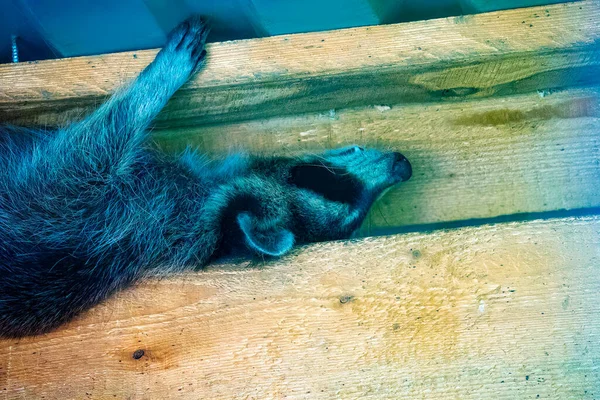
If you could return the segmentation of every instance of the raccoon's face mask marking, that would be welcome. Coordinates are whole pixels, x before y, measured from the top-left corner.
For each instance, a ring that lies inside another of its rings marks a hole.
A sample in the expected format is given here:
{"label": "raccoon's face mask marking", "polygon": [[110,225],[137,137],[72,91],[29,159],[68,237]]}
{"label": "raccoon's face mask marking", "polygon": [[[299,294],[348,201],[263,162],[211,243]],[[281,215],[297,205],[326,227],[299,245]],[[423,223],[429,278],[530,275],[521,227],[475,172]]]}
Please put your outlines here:
{"label": "raccoon's face mask marking", "polygon": [[[237,232],[242,235],[247,248],[264,255],[282,255],[296,243],[301,243],[348,238],[359,227],[372,204],[384,190],[411,177],[412,172],[411,163],[398,152],[385,152],[353,146],[344,148],[329,151],[319,155],[309,155],[299,158],[277,158],[255,159],[248,167],[238,187],[246,193],[252,193],[252,203],[261,205],[252,209],[248,207],[249,201],[238,202],[228,220],[233,221]],[[237,242],[234,238],[228,242]]]}
{"label": "raccoon's face mask marking", "polygon": [[308,156],[300,163],[291,168],[288,183],[297,189],[292,197],[293,215],[296,223],[295,231],[298,241],[305,242],[340,239],[350,237],[362,222],[372,204],[384,190],[400,182],[408,180],[412,174],[411,164],[402,154],[395,152],[386,152],[354,146],[329,151],[319,156]]}
{"label": "raccoon's face mask marking", "polygon": [[291,169],[290,183],[300,188],[308,189],[321,195],[328,200],[354,205],[363,200],[365,195],[375,195],[387,188],[397,183],[408,180],[412,174],[412,168],[410,163],[402,154],[395,152],[382,152],[372,149],[367,149],[357,146],[351,146],[345,148],[328,151],[321,156],[307,156],[304,162]]}

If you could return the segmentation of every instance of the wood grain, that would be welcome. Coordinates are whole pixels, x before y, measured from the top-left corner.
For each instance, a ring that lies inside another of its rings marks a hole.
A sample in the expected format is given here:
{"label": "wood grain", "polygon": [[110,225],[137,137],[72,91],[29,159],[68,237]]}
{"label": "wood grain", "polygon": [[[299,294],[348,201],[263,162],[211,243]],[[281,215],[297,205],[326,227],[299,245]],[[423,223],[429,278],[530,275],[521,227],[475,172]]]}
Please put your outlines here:
{"label": "wood grain", "polygon": [[403,152],[413,164],[413,178],[390,191],[374,206],[363,226],[362,235],[374,235],[393,227],[441,223],[522,213],[594,207],[600,206],[598,187],[600,178],[600,88],[590,88],[553,92],[549,91],[522,95],[459,102],[406,105],[371,104],[359,108],[226,124],[155,131],[154,138],[165,151],[178,152],[190,145],[210,154],[219,154],[240,149],[266,155],[306,153],[351,144],[394,149]]}
{"label": "wood grain", "polygon": [[506,224],[424,234],[412,234],[315,245],[297,250],[292,256],[264,265],[216,265],[203,272],[145,283],[114,298],[56,332],[36,338],[0,341],[0,397],[5,399],[38,398],[52,399],[167,398],[192,399],[349,398],[548,399],[595,399],[600,395],[599,343],[600,331],[600,216]]}
{"label": "wood grain", "polygon": [[[600,56],[597,51],[600,40],[600,2],[587,1],[393,25],[365,27],[213,44],[209,46],[209,60],[206,69],[176,95],[156,122],[159,127],[167,127],[219,123],[357,106],[369,103],[398,103],[451,100],[512,94],[598,82],[600,74]],[[156,50],[143,51],[12,65],[0,65],[0,121],[22,124],[55,125],[80,117],[94,108],[117,87],[137,75],[155,56]]]}

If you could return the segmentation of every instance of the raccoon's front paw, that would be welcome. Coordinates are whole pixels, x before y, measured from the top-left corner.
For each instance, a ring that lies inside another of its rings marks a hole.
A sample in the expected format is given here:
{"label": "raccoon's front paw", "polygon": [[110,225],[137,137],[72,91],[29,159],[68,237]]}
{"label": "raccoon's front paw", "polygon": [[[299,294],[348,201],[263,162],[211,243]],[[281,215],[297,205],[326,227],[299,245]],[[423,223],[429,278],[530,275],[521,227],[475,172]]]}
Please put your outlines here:
{"label": "raccoon's front paw", "polygon": [[176,69],[180,72],[191,74],[197,71],[202,65],[206,55],[206,51],[204,50],[206,39],[210,30],[205,19],[199,16],[192,16],[180,24],[169,34],[168,41],[157,57],[159,59],[170,67]]}

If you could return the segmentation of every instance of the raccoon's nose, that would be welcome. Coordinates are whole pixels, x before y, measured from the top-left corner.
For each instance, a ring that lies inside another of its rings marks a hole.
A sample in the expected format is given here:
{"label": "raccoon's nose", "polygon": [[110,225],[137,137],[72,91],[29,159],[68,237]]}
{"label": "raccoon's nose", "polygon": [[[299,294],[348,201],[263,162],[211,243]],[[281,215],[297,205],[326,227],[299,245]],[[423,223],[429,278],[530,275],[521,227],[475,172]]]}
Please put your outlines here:
{"label": "raccoon's nose", "polygon": [[412,168],[410,162],[402,154],[398,152],[393,153],[394,156],[393,173],[400,178],[401,181],[405,181],[409,180],[412,175]]}

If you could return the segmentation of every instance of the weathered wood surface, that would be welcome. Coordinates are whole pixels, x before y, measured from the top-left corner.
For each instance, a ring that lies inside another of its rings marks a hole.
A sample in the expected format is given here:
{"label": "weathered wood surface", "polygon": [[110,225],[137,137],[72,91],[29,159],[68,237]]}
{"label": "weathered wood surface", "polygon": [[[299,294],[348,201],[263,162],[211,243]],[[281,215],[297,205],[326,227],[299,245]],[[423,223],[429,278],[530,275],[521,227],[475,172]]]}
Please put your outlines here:
{"label": "weathered wood surface", "polygon": [[[538,89],[562,88],[599,80],[600,56],[597,51],[600,38],[600,2],[590,0],[580,2],[394,25],[366,27],[214,44],[209,46],[209,60],[206,69],[176,95],[156,123],[160,127],[215,123],[356,106],[373,103],[400,103],[472,98],[528,92]],[[15,65],[0,65],[0,121],[26,124],[55,125],[87,113],[120,84],[131,79],[154,58],[156,51],[152,50]]]}
{"label": "weathered wood surface", "polygon": [[312,152],[353,143],[384,148],[391,147],[404,153],[413,164],[414,178],[387,193],[373,208],[363,227],[363,235],[376,234],[390,227],[438,223],[521,213],[594,207],[600,207],[598,184],[600,180],[600,88],[589,88],[553,93],[544,92],[463,102],[405,105],[375,105],[333,112],[315,113],[222,125],[203,126],[155,131],[155,140],[167,151],[179,151],[189,145],[208,153],[219,154],[238,149],[244,149],[263,154],[294,154],[298,152]]}
{"label": "weathered wood surface", "polygon": [[427,234],[412,234],[316,245],[300,249],[282,260],[261,266],[216,265],[203,272],[162,280],[150,281],[117,296],[56,332],[38,338],[0,341],[0,393],[4,399],[106,399],[110,398],[161,399],[375,398],[546,399],[596,399],[600,394],[600,216],[487,226]]}
{"label": "weathered wood surface", "polygon": [[[406,154],[414,165],[414,179],[387,194],[373,209],[362,228],[365,235],[380,233],[394,227],[448,222],[513,214],[600,206],[595,187],[600,178],[600,107],[598,98],[600,78],[600,53],[591,52],[600,41],[600,2],[588,1],[518,10],[459,18],[214,44],[206,70],[181,91],[163,113],[154,132],[157,143],[166,150],[175,151],[190,145],[210,154],[241,150],[265,154],[284,154],[312,151],[353,143],[398,149]],[[135,76],[154,56],[154,51],[108,55],[26,64],[0,66],[0,121],[50,125],[87,112],[89,104],[96,104],[119,84]],[[584,86],[556,92],[552,87]],[[444,101],[450,98],[464,101]]]}

